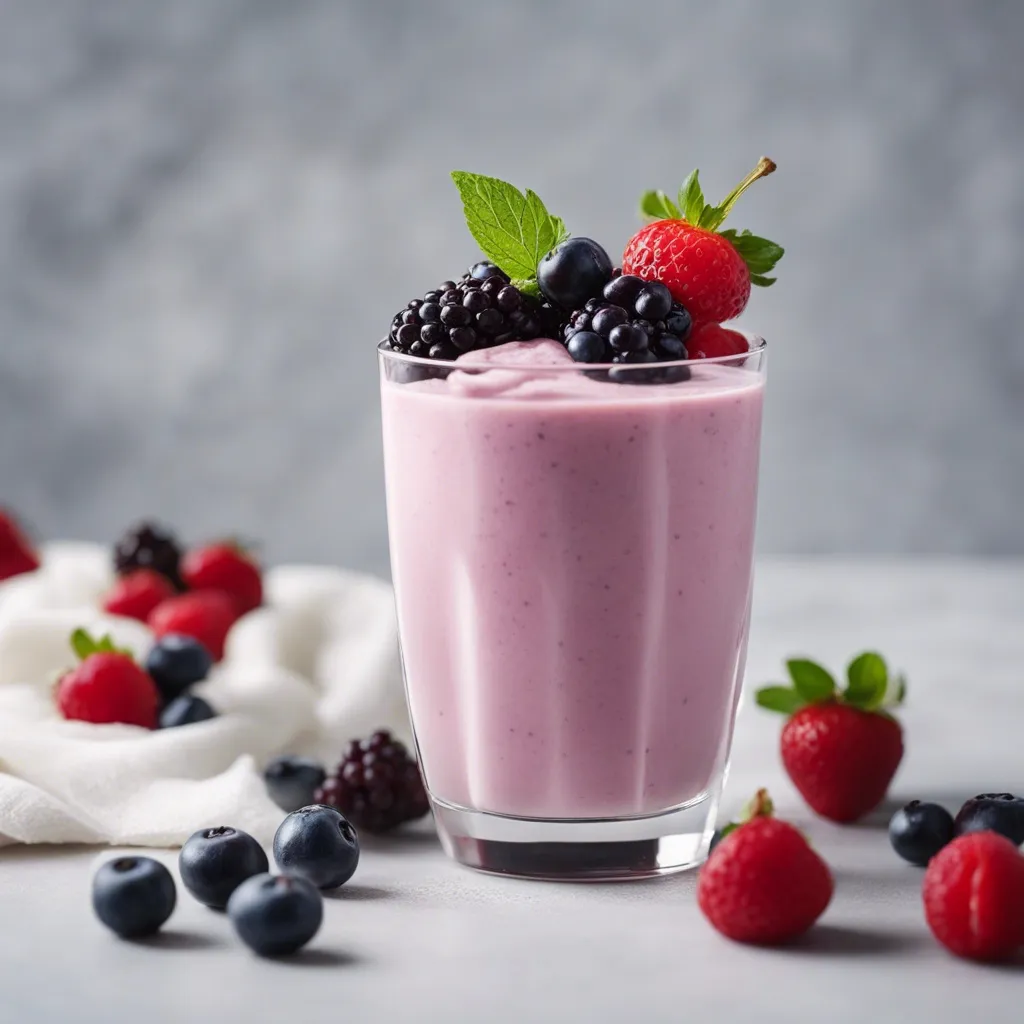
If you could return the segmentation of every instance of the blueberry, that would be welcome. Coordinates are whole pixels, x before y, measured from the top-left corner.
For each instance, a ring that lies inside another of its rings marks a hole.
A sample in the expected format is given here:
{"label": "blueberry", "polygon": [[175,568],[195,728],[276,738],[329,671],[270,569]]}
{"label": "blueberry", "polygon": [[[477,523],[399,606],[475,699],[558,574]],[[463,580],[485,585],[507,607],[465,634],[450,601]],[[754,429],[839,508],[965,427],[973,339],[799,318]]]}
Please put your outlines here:
{"label": "blueberry", "polygon": [[316,888],[302,878],[259,874],[243,882],[231,896],[227,907],[228,915],[239,937],[260,956],[280,956],[294,953],[312,939],[320,928],[323,917],[323,900]]}
{"label": "blueberry", "polygon": [[396,335],[397,340],[402,347],[409,348],[419,340],[419,329],[416,325],[406,324],[398,328]]}
{"label": "blueberry", "polygon": [[215,718],[216,713],[209,703],[202,698],[191,694],[184,694],[167,704],[160,714],[159,723],[160,728],[172,728],[200,722]]}
{"label": "blueberry", "polygon": [[609,335],[609,344],[618,352],[629,352],[646,348],[648,344],[648,336],[640,327],[624,323],[614,328]]}
{"label": "blueberry", "polygon": [[438,302],[426,302],[418,309],[419,318],[426,324],[439,322],[442,308]]}
{"label": "blueberry", "polygon": [[566,309],[576,309],[582,307],[588,299],[598,296],[611,277],[612,264],[605,250],[593,240],[583,237],[573,237],[561,243],[541,259],[537,272],[538,284],[543,296],[553,303]]}
{"label": "blueberry", "polygon": [[470,311],[460,304],[451,304],[443,307],[440,315],[442,323],[451,328],[468,326],[472,321],[473,315]]}
{"label": "blueberry", "polygon": [[628,322],[629,318],[627,311],[619,306],[607,306],[598,310],[593,314],[592,329],[601,336],[607,338],[613,329]]}
{"label": "blueberry", "polygon": [[[448,334],[444,327],[436,321],[432,321],[423,325],[420,329],[419,338],[422,343],[429,345],[439,344],[447,338]],[[441,309],[438,305],[437,310]]]}
{"label": "blueberry", "polygon": [[269,871],[268,858],[259,843],[247,833],[230,827],[222,826],[202,830],[192,835],[183,846],[179,855],[179,871],[183,884],[196,899],[213,909],[223,909],[236,888],[249,877]]}
{"label": "blueberry", "polygon": [[722,840],[724,838],[721,831],[716,829],[713,833],[709,846],[708,851],[709,856],[715,849]]}
{"label": "blueberry", "polygon": [[655,281],[647,283],[637,296],[634,305],[637,315],[648,320],[661,320],[667,317],[672,309],[673,301],[672,294],[664,284]]}
{"label": "blueberry", "polygon": [[456,327],[451,330],[449,335],[451,344],[461,351],[464,352],[472,350],[477,344],[477,332],[469,327]]}
{"label": "blueberry", "polygon": [[623,275],[612,279],[604,288],[603,295],[606,300],[616,305],[628,308],[632,308],[640,292],[644,287],[646,283],[643,279],[633,275]]}
{"label": "blueberry", "polygon": [[172,701],[191,686],[205,679],[213,665],[213,660],[209,652],[198,640],[179,634],[169,634],[159,639],[148,653],[144,666],[145,670],[153,679],[165,702]]}
{"label": "blueberry", "polygon": [[889,839],[894,850],[902,859],[919,866],[925,866],[947,844],[952,840],[954,833],[954,824],[952,816],[946,809],[937,804],[912,801],[893,815],[889,825]]}
{"label": "blueberry", "polygon": [[287,816],[277,830],[273,845],[274,855],[280,869],[285,872],[299,875],[320,889],[331,889],[341,886],[352,877],[358,864],[360,849],[356,831],[344,816],[334,808],[321,804],[315,804],[295,811]]}
{"label": "blueberry", "polygon": [[569,338],[567,345],[568,352],[576,362],[591,363],[599,363],[605,361],[606,352],[604,340],[595,333],[586,330],[577,332]]}
{"label": "blueberry", "polygon": [[956,835],[988,830],[1002,834],[1018,846],[1024,843],[1024,800],[1009,793],[980,794],[966,802],[957,814],[954,825]]}
{"label": "blueberry", "polygon": [[692,326],[692,320],[688,311],[677,303],[665,318],[665,332],[674,335],[684,342],[689,334]]}
{"label": "blueberry", "polygon": [[687,350],[683,342],[679,337],[672,334],[662,334],[658,337],[657,344],[658,348],[665,359],[671,361],[687,359]]}
{"label": "blueberry", "polygon": [[137,856],[126,856],[104,863],[95,874],[92,885],[92,902],[95,913],[101,922],[121,937],[130,938],[155,934],[169,918],[176,906],[176,888],[171,874],[163,864],[149,857]]}
{"label": "blueberry", "polygon": [[503,279],[506,284],[509,278],[493,263],[486,261],[480,261],[472,266],[469,271],[470,277],[474,280],[483,282],[491,277],[497,276]]}
{"label": "blueberry", "polygon": [[264,771],[264,778],[270,798],[283,810],[288,813],[313,803],[315,794],[326,778],[325,769],[318,763],[308,758],[287,755],[276,758],[268,764]]}

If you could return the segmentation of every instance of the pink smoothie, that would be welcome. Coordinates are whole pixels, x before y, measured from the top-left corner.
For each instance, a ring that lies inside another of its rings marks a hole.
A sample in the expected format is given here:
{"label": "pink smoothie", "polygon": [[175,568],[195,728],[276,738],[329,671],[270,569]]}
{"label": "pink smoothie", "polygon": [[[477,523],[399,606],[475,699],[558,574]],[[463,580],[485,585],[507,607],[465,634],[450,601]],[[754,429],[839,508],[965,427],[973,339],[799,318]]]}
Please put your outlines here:
{"label": "pink smoothie", "polygon": [[586,378],[555,341],[510,344],[475,356],[475,362],[501,361],[501,368],[455,371],[446,379],[382,385],[383,423],[391,553],[409,698],[425,773],[432,796],[449,804],[510,815],[547,818],[612,817],[657,813],[699,797],[715,778],[731,728],[745,647],[751,580],[763,380],[754,369],[700,365],[689,381],[640,387]]}

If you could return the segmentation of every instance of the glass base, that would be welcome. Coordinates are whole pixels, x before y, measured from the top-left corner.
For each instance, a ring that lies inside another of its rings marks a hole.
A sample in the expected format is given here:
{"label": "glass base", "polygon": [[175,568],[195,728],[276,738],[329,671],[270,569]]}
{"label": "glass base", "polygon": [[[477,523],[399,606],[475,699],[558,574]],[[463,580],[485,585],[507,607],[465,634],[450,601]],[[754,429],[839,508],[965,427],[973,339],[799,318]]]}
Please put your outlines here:
{"label": "glass base", "polygon": [[555,881],[615,881],[657,877],[698,867],[706,858],[714,827],[718,796],[707,792],[689,802],[651,816],[614,819],[542,819],[520,818],[466,809],[432,799],[435,821],[444,850],[458,863],[485,872],[527,879]]}

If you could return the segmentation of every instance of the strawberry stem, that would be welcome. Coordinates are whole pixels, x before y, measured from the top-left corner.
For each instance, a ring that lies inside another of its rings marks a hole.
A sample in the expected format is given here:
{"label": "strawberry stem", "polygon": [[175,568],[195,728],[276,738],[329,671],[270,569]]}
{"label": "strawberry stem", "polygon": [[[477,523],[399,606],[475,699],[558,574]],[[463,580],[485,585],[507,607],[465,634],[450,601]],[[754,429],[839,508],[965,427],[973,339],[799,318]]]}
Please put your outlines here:
{"label": "strawberry stem", "polygon": [[759,817],[771,817],[774,812],[774,806],[766,788],[761,788],[744,808],[741,817],[741,822],[745,823]]}
{"label": "strawberry stem", "polygon": [[742,193],[756,181],[776,171],[777,165],[769,158],[762,156],[755,167],[718,206],[719,223],[724,221]]}

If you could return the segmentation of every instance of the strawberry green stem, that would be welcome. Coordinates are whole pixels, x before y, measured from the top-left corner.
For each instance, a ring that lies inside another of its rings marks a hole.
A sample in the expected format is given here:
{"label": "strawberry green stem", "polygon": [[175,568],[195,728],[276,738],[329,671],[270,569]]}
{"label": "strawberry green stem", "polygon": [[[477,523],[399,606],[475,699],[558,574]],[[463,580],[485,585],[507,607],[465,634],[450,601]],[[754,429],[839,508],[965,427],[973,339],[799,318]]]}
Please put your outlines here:
{"label": "strawberry green stem", "polygon": [[755,167],[717,207],[718,219],[719,224],[724,221],[740,196],[756,181],[770,174],[776,170],[777,165],[769,158],[762,156]]}

